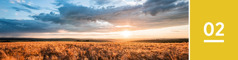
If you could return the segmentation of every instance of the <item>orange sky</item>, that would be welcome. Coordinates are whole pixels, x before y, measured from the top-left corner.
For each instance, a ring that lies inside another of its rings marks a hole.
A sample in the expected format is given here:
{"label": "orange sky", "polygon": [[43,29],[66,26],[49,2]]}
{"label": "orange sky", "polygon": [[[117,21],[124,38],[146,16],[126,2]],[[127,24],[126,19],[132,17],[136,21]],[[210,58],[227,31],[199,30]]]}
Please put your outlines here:
{"label": "orange sky", "polygon": [[188,25],[181,25],[179,26],[175,26],[163,28],[153,29],[140,30],[130,31],[129,30],[114,32],[80,32],[82,33],[78,32],[69,32],[64,30],[60,30],[56,33],[29,33],[21,36],[19,37],[34,38],[87,38],[104,39],[146,39],[163,38],[188,38]]}

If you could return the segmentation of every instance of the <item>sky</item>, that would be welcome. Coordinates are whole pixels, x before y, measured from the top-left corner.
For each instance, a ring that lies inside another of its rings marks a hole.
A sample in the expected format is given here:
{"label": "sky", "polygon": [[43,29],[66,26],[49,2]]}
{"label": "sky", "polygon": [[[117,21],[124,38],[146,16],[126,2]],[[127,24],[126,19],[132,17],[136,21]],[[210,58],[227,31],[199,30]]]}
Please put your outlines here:
{"label": "sky", "polygon": [[0,37],[8,37],[31,38],[95,38],[108,39],[106,38],[115,39],[131,39],[135,38],[142,39],[165,38],[188,38],[188,0],[0,0]]}

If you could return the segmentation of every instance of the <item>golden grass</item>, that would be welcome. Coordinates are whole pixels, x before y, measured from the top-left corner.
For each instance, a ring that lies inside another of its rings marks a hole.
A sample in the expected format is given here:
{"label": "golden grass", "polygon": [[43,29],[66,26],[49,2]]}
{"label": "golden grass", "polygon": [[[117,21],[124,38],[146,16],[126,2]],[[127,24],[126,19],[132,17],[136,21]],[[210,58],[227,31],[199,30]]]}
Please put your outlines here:
{"label": "golden grass", "polygon": [[10,43],[0,43],[0,60],[15,60],[13,59],[22,60],[132,60],[151,60],[188,60],[188,43],[146,43],[126,42],[14,42]]}

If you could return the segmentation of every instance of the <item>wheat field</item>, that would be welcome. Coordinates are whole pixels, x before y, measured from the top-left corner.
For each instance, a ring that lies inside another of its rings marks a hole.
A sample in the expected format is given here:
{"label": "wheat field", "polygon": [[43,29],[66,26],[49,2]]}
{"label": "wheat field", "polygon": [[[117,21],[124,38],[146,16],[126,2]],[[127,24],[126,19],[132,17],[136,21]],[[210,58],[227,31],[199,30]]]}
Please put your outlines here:
{"label": "wheat field", "polygon": [[153,43],[133,42],[3,42],[5,43],[0,43],[0,60],[188,60],[188,51],[189,51],[188,47],[188,43]]}

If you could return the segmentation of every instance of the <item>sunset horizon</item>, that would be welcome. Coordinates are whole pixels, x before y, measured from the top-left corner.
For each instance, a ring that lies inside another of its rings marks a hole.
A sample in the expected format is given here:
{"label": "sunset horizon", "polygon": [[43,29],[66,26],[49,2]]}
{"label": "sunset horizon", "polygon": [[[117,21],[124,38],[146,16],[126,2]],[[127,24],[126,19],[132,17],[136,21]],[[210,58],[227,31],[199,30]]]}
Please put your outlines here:
{"label": "sunset horizon", "polygon": [[188,60],[189,58],[189,0],[0,0],[0,56],[0,60]]}

